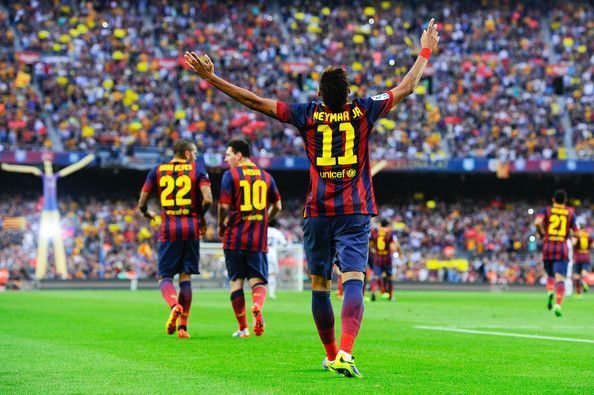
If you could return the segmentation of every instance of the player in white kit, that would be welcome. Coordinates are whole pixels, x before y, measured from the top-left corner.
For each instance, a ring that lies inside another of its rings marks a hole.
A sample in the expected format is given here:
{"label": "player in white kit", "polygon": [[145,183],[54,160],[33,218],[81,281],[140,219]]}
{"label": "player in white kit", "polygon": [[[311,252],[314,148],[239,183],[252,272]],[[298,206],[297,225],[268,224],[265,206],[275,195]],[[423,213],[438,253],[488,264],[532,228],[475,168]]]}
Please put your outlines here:
{"label": "player in white kit", "polygon": [[279,271],[278,256],[278,249],[288,243],[283,233],[278,228],[278,222],[273,219],[269,223],[267,234],[268,244],[268,267],[269,271],[268,282],[269,298],[276,299],[277,276]]}

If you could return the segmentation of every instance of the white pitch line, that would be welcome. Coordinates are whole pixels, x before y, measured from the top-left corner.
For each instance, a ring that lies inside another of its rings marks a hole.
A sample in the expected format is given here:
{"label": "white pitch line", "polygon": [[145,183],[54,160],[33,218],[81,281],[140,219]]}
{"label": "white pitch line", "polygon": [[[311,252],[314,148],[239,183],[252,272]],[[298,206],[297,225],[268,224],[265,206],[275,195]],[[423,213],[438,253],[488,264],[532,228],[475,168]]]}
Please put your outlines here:
{"label": "white pitch line", "polygon": [[574,342],[594,344],[594,340],[573,338],[557,337],[524,334],[514,333],[500,332],[490,331],[482,331],[466,329],[454,328],[448,327],[430,326],[418,325],[414,328],[429,330],[444,331],[462,333],[478,334],[483,335],[499,336],[514,337],[547,340],[557,341]]}

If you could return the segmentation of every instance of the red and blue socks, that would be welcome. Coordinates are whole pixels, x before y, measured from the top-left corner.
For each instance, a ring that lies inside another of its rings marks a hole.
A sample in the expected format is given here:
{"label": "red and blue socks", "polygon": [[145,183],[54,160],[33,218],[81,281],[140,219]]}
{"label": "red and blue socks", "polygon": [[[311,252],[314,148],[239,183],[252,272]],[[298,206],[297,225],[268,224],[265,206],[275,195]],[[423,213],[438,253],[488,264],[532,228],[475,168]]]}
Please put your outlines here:
{"label": "red and blue socks", "polygon": [[179,298],[179,303],[183,308],[183,312],[180,318],[180,327],[187,327],[188,318],[190,311],[192,300],[192,289],[190,281],[183,281],[178,285],[180,285]]}
{"label": "red and blue socks", "polygon": [[558,281],[555,286],[556,298],[556,304],[561,305],[562,301],[565,291],[565,285],[564,281]]}
{"label": "red and blue socks", "polygon": [[256,283],[252,288],[252,299],[254,304],[257,304],[262,310],[265,300],[266,300],[267,292],[266,284],[264,283]]}
{"label": "red and blue socks", "polygon": [[582,280],[580,279],[574,279],[573,282],[576,295],[581,295],[583,292],[583,287]]}
{"label": "red and blue socks", "polygon": [[328,360],[333,361],[335,358],[338,351],[335,336],[334,326],[335,320],[329,291],[312,291],[312,314],[321,340],[325,349]]}
{"label": "red and blue socks", "polygon": [[343,295],[343,288],[342,279],[340,275],[338,275],[337,282],[337,295],[340,297],[344,296]]}
{"label": "red and blue socks", "polygon": [[165,278],[160,281],[159,285],[161,292],[163,298],[172,309],[178,302],[178,297],[177,292],[171,278]]}
{"label": "red and blue socks", "polygon": [[392,299],[393,293],[393,286],[392,279],[389,277],[387,276],[383,278],[385,292],[386,292],[389,294],[389,298]]}
{"label": "red and blue socks", "polygon": [[341,314],[341,331],[340,350],[352,355],[352,349],[360,328],[364,310],[362,290],[364,281],[352,279],[343,283],[344,297]]}
{"label": "red and blue socks", "polygon": [[231,301],[232,305],[237,321],[239,325],[239,330],[243,330],[247,328],[247,320],[245,306],[245,299],[243,289],[239,289],[231,293]]}
{"label": "red and blue socks", "polygon": [[554,291],[555,285],[555,281],[554,277],[547,277],[546,285],[546,289],[549,294],[552,294]]}

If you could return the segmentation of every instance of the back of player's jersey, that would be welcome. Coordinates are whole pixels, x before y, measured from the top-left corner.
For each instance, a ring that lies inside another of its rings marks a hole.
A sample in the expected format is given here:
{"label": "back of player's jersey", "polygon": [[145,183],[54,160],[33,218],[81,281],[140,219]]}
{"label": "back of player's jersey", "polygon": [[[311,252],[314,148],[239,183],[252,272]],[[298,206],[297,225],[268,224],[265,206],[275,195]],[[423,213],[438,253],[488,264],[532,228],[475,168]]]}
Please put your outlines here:
{"label": "back of player's jersey", "polygon": [[268,206],[280,200],[280,196],[274,180],[271,175],[251,162],[234,168],[224,172],[221,188],[220,203],[229,205],[229,223],[223,239],[225,249],[258,252],[266,252],[268,248],[267,244],[268,212]]}
{"label": "back of player's jersey", "polygon": [[564,205],[558,204],[543,209],[539,215],[543,217],[544,230],[545,230],[542,249],[543,260],[568,260],[568,251],[567,240],[570,236],[570,230],[577,232],[578,229],[576,224],[574,210]]}
{"label": "back of player's jersey", "polygon": [[150,193],[156,189],[161,208],[161,216],[162,220],[160,232],[160,241],[191,240],[199,239],[201,199],[200,185],[211,185],[203,163],[199,162],[183,162],[174,160],[157,166],[149,173],[142,190]]}
{"label": "back of player's jersey", "polygon": [[592,244],[592,239],[588,232],[584,230],[581,230],[578,235],[577,239],[577,243],[576,252],[584,254],[588,254]]}
{"label": "back of player's jersey", "polygon": [[304,141],[307,155],[310,162],[310,184],[305,206],[304,217],[348,215],[349,214],[377,214],[369,161],[369,136],[376,121],[391,109],[393,100],[392,94],[388,93],[364,99],[356,99],[345,105],[342,112],[333,112],[320,102],[314,102],[307,104],[287,104],[279,101],[277,112],[278,119],[283,122],[291,123],[298,128]]}
{"label": "back of player's jersey", "polygon": [[558,242],[565,242],[570,236],[570,230],[577,230],[577,227],[575,223],[575,218],[574,211],[565,205],[555,204],[553,206],[547,207],[544,216],[545,233],[544,238],[545,241]]}
{"label": "back of player's jersey", "polygon": [[390,229],[380,227],[379,229],[375,230],[372,234],[371,239],[376,255],[389,255],[390,246],[393,237]]}

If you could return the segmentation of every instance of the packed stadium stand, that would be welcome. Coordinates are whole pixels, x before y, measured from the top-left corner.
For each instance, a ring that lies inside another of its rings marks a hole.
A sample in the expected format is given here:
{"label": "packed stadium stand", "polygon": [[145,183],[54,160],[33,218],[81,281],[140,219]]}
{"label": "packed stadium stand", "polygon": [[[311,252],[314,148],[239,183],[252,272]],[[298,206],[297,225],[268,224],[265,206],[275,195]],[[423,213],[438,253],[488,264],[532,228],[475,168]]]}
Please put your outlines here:
{"label": "packed stadium stand", "polygon": [[[398,261],[397,280],[409,281],[480,282],[502,284],[526,283],[535,284],[544,279],[545,274],[540,265],[539,241],[532,223],[538,210],[545,202],[530,205],[525,201],[504,202],[497,199],[489,201],[471,199],[455,203],[437,202],[430,199],[411,199],[406,203],[385,204],[380,207],[380,216],[389,220],[395,230],[405,252],[405,258]],[[73,199],[65,196],[61,202],[62,230],[68,257],[69,276],[73,279],[124,278],[127,271],[139,272],[142,278],[155,278],[155,260],[158,226],[147,222],[135,209],[135,199],[121,200]],[[9,267],[13,278],[32,279],[41,204],[39,200],[18,199],[16,203],[6,198],[0,206],[0,228],[4,229],[0,247],[0,267]],[[280,228],[290,242],[302,243],[302,231],[300,225],[300,204],[298,200],[289,200],[279,220]],[[469,270],[448,269],[432,270],[427,268],[427,260],[442,260],[462,257],[470,262]],[[224,268],[215,263],[201,266],[201,276],[208,278],[225,278]],[[578,209],[578,223],[592,224],[590,202],[581,203],[584,209]],[[208,229],[204,241],[217,241],[215,217],[207,215]],[[22,222],[14,222],[13,217],[24,217]],[[57,273],[51,272],[48,277],[55,277]]]}
{"label": "packed stadium stand", "polygon": [[[355,97],[379,93],[396,84],[415,60],[417,33],[430,8],[413,2],[393,6],[385,2],[371,6],[344,4],[330,9],[314,1],[302,2],[299,8],[282,2],[250,2],[232,6],[219,2],[66,2],[9,2],[0,15],[3,27],[2,64],[3,81],[17,81],[1,87],[7,103],[1,113],[0,142],[3,150],[32,146],[75,151],[117,146],[124,150],[166,147],[178,136],[194,138],[204,151],[217,151],[223,141],[240,132],[251,138],[261,156],[304,154],[298,135],[279,123],[245,111],[183,69],[180,57],[186,48],[211,54],[221,75],[262,95],[293,102],[315,97],[318,75],[328,63],[347,66]],[[593,84],[592,79],[592,7],[587,1],[556,5],[550,13],[546,7],[491,5],[481,7],[465,2],[455,2],[437,8],[444,45],[433,59],[425,81],[413,96],[376,127],[374,158],[418,158],[483,157],[503,160],[593,158],[592,113]]]}
{"label": "packed stadium stand", "polygon": [[[417,180],[437,171],[495,173],[505,179],[510,171],[543,173],[579,170],[590,184],[594,157],[594,9],[590,2],[548,2],[549,7],[524,4],[454,1],[429,8],[437,2],[361,3],[339,2],[330,9],[321,2],[252,1],[248,2],[89,1],[31,1],[23,2],[1,1],[0,11],[0,161],[40,163],[47,151],[60,167],[78,160],[86,152],[96,152],[100,158],[94,166],[150,168],[157,160],[171,154],[170,147],[180,137],[195,141],[210,170],[220,171],[225,143],[238,134],[249,139],[260,162],[305,171],[303,143],[295,129],[242,108],[183,67],[183,52],[188,49],[212,56],[218,74],[260,95],[290,102],[316,99],[318,79],[327,64],[343,65],[350,74],[352,97],[363,97],[383,92],[399,83],[417,56],[419,31],[430,15],[438,20],[442,42],[416,92],[378,123],[371,141],[372,160],[390,159],[388,171],[415,172],[415,160],[425,161]],[[395,203],[378,192],[382,216],[390,219],[397,230],[407,256],[399,263],[398,278],[402,280],[509,283],[538,283],[544,276],[539,264],[538,244],[528,211],[547,204],[551,191],[529,198],[497,199],[487,192],[453,202],[414,199],[411,192]],[[128,196],[102,197],[71,191],[59,199],[71,278],[112,278],[131,269],[154,278],[155,229],[134,210],[137,190],[127,190]],[[9,266],[13,278],[31,278],[41,204],[30,192],[14,201],[16,190],[2,198],[0,206],[0,267]],[[301,242],[302,192],[288,194],[280,224],[289,241]],[[426,270],[426,260],[462,257],[470,262],[469,271]],[[585,200],[578,209],[586,226],[591,226],[591,204]],[[217,241],[211,214],[206,241]],[[215,266],[203,269],[206,276],[225,276]],[[550,184],[537,175],[528,183]]]}

